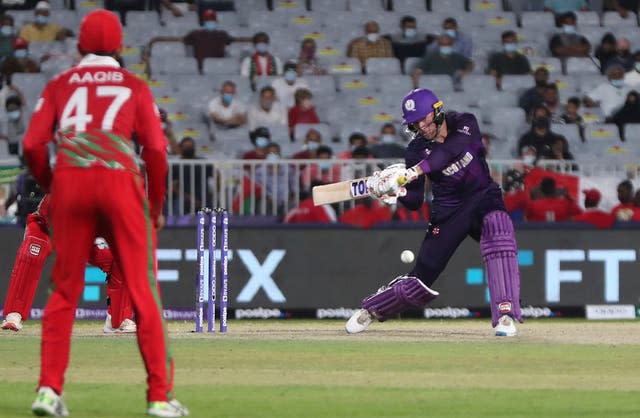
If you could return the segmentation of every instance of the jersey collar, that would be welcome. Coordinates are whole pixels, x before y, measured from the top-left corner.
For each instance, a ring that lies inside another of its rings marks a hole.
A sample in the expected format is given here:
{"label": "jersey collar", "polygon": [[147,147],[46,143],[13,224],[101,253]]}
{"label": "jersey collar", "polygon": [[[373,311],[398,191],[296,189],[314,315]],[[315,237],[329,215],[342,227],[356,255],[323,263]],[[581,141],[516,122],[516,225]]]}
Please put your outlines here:
{"label": "jersey collar", "polygon": [[100,66],[115,67],[119,69],[120,65],[113,57],[107,56],[103,56],[92,54],[86,54],[77,65],[79,67],[96,66]]}

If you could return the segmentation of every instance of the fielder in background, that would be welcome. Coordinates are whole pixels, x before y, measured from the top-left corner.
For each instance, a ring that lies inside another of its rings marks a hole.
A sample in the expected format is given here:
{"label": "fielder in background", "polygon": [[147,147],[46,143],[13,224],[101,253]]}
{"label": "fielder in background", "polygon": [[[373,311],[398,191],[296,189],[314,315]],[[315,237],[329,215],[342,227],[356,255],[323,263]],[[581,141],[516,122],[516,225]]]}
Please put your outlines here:
{"label": "fielder in background", "polygon": [[[24,157],[31,172],[45,192],[51,192],[50,227],[56,258],[52,274],[53,287],[42,320],[41,368],[37,396],[31,408],[36,415],[67,416],[68,411],[62,400],[64,375],[69,362],[71,333],[77,302],[83,291],[85,267],[95,236],[103,236],[110,245],[115,262],[121,269],[125,284],[131,296],[137,323],[137,338],[147,374],[147,415],[163,417],[179,417],[188,415],[188,410],[173,397],[173,360],[169,350],[156,274],[156,232],[164,223],[161,211],[166,190],[167,161],[166,150],[167,146],[158,112],[149,88],[144,81],[120,67],[115,58],[121,50],[123,36],[118,16],[100,8],[87,14],[81,22],[77,48],[83,57],[77,66],[65,71],[49,81],[37,103],[23,142]],[[148,199],[145,193],[144,180],[136,161],[132,133],[137,134],[147,174]],[[53,132],[57,132],[57,150],[55,172],[50,168],[47,144],[55,138]]]}
{"label": "fielder in background", "polygon": [[389,204],[399,200],[409,209],[416,210],[422,205],[425,193],[425,175],[431,181],[433,197],[430,224],[413,269],[406,275],[398,277],[372,295],[363,300],[361,309],[350,318],[346,325],[347,333],[363,332],[375,318],[382,322],[408,309],[419,309],[437,297],[438,293],[430,288],[441,273],[459,245],[468,235],[479,242],[488,278],[493,327],[497,336],[516,336],[514,319],[523,322],[520,307],[520,281],[514,228],[504,206],[500,187],[492,180],[485,158],[486,153],[476,119],[472,114],[451,112],[445,114],[442,103],[431,90],[415,89],[402,100],[403,121],[413,138],[408,145],[405,155],[406,164],[397,164],[386,168],[370,177],[367,183],[371,195]]}
{"label": "fielder in background", "polygon": [[[27,319],[34,300],[39,280],[46,261],[52,251],[52,246],[49,233],[48,217],[49,213],[49,195],[45,195],[35,211],[27,216],[24,238],[18,250],[10,278],[9,287],[6,296],[3,310],[5,317],[0,327],[5,330],[20,331],[23,327],[23,320]],[[98,237],[95,241],[89,257],[89,264],[100,268],[107,276],[108,313],[103,329],[104,333],[134,333],[136,330],[130,297],[124,284],[120,269],[113,262],[113,256],[104,238]]]}

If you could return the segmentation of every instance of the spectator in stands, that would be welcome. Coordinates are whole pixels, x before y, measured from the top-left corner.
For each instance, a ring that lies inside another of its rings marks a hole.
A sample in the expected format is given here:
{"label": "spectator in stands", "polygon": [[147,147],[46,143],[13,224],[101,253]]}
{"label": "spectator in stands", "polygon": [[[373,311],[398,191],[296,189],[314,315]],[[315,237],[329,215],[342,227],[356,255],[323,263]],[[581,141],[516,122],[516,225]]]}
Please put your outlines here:
{"label": "spectator in stands", "polygon": [[438,41],[439,49],[428,53],[424,58],[417,63],[412,72],[414,80],[414,84],[417,85],[417,81],[422,74],[446,74],[453,78],[454,84],[459,85],[463,77],[473,69],[473,62],[464,56],[454,51],[452,46],[453,40],[449,35],[445,34],[440,36]]}
{"label": "spectator in stands", "polygon": [[35,22],[26,24],[20,29],[19,37],[29,42],[43,42],[62,41],[68,36],[73,36],[73,32],[69,29],[60,27],[60,26],[54,23],[50,23],[50,13],[51,5],[46,1],[39,1],[34,9],[35,17]]}
{"label": "spectator in stands", "polygon": [[600,191],[594,188],[592,189],[583,190],[585,211],[575,216],[573,220],[576,222],[581,222],[588,223],[598,228],[610,228],[616,219],[609,213],[603,211],[598,208],[599,203],[601,199],[601,195]]}
{"label": "spectator in stands", "polygon": [[518,105],[525,110],[528,120],[530,120],[533,109],[544,104],[544,96],[549,78],[549,72],[544,66],[540,66],[535,69],[533,76],[535,82],[535,86],[528,89],[520,96]]}
{"label": "spectator in stands", "polygon": [[624,83],[624,69],[618,65],[612,65],[607,71],[607,78],[609,79],[587,93],[583,100],[584,104],[588,107],[592,107],[599,106],[606,118],[611,118],[620,109],[624,106],[628,94],[631,89]]}
{"label": "spectator in stands", "polygon": [[162,130],[168,143],[168,153],[172,155],[181,155],[181,149],[179,144],[176,139],[172,123],[168,116],[168,114],[165,109],[160,108],[159,113],[161,121]]}
{"label": "spectator in stands", "polygon": [[418,31],[417,26],[416,18],[412,16],[403,16],[400,23],[400,29],[399,33],[394,34],[390,37],[392,44],[394,56],[399,59],[403,67],[407,57],[421,57],[425,55],[427,43],[434,41],[434,37]]}
{"label": "spectator in stands", "polygon": [[296,140],[294,133],[296,124],[314,124],[321,123],[312,102],[313,95],[312,95],[311,91],[305,88],[299,88],[295,93],[295,105],[288,111],[288,120],[290,137],[292,141]]}
{"label": "spectator in stands", "polygon": [[605,0],[604,5],[604,10],[610,10],[617,11],[622,18],[627,18],[629,15],[629,13],[637,13],[640,5],[640,0]]}
{"label": "spectator in stands", "polygon": [[250,107],[248,114],[249,128],[252,130],[259,126],[279,125],[286,126],[287,124],[287,112],[285,108],[280,102],[276,100],[275,91],[271,86],[265,86],[260,91],[259,103]]}
{"label": "spectator in stands", "polygon": [[277,99],[288,109],[292,108],[295,104],[295,100],[294,96],[297,90],[303,88],[308,89],[309,87],[307,80],[298,76],[298,66],[297,62],[293,60],[289,60],[284,64],[283,71],[284,71],[283,76],[275,79],[271,84],[275,91]]}
{"label": "spectator in stands", "polygon": [[532,191],[532,199],[527,200],[525,208],[525,217],[527,221],[540,222],[559,222],[571,220],[575,216],[580,214],[581,210],[567,194],[565,189],[558,190],[554,179],[550,177],[545,177],[541,182],[539,188]]}
{"label": "spectator in stands", "polygon": [[598,46],[595,51],[594,56],[598,59],[600,66],[600,73],[604,75],[609,62],[616,54],[616,47],[617,43],[614,33],[608,32],[604,34]]}
{"label": "spectator in stands", "polygon": [[560,24],[559,19],[566,13],[570,12],[585,11],[590,10],[586,0],[544,0],[544,10],[547,11],[553,12],[556,17],[556,25]]}
{"label": "spectator in stands", "polygon": [[208,105],[208,110],[211,120],[217,129],[231,129],[241,127],[247,123],[247,112],[245,104],[236,96],[236,85],[233,81],[225,80],[222,85],[219,96],[211,100]]}
{"label": "spectator in stands", "polygon": [[[503,198],[506,209],[513,221],[523,221],[527,200],[529,199],[527,191],[525,191],[524,180],[524,176],[523,172],[517,169],[508,169],[503,178],[503,189],[504,191]],[[533,148],[533,152],[535,153],[535,148]]]}
{"label": "spectator in stands", "polygon": [[[203,185],[207,188],[209,180],[213,175],[213,170],[210,165],[198,164],[192,165],[184,164],[175,164],[172,168],[172,185],[174,200],[173,204],[175,213],[181,213],[180,209],[186,214],[193,213],[199,208],[205,206],[206,195],[202,194]],[[189,137],[183,137],[179,143],[181,160],[200,160],[201,158],[196,155],[196,144],[193,138]],[[182,192],[183,200],[183,204],[181,209],[179,199]]]}
{"label": "spectator in stands", "polygon": [[399,144],[399,142],[396,130],[395,125],[391,123],[385,123],[382,127],[380,133],[380,141],[370,147],[370,151],[374,158],[404,158],[405,152],[405,147]]}
{"label": "spectator in stands", "polygon": [[584,122],[582,117],[579,113],[580,105],[580,99],[576,96],[571,96],[567,101],[565,112],[561,115],[562,123],[567,124],[577,124],[582,127]]}
{"label": "spectator in stands", "polygon": [[509,30],[502,33],[501,37],[503,50],[492,54],[489,58],[487,73],[496,78],[496,87],[500,89],[502,74],[518,75],[529,74],[531,71],[531,67],[527,57],[518,51],[518,45],[517,34],[513,31]]}
{"label": "spectator in stands", "polygon": [[568,144],[566,140],[563,136],[553,133],[550,128],[551,124],[550,119],[551,115],[548,109],[542,105],[534,109],[531,130],[523,135],[519,140],[518,144],[519,156],[522,156],[522,151],[528,146],[533,146],[536,150],[536,155],[537,159],[556,159],[553,150],[553,146],[559,140],[564,142],[563,148],[563,159],[573,159],[568,149]]}
{"label": "spectator in stands", "polygon": [[634,215],[637,210],[633,202],[634,192],[634,186],[630,180],[624,180],[617,185],[617,193],[619,204],[612,209],[611,213],[614,218],[619,221],[629,221]]}
{"label": "spectator in stands", "polygon": [[[300,205],[290,210],[284,218],[283,222],[288,224],[307,223],[320,223],[325,224],[337,222],[337,216],[335,211],[331,205],[323,205],[315,206],[311,195],[307,193],[301,197]],[[316,186],[322,185],[326,183],[319,181],[315,181],[311,183],[311,189]]]}
{"label": "spectator in stands", "polygon": [[635,91],[630,91],[627,95],[626,101],[621,109],[615,112],[611,118],[606,119],[606,122],[611,123],[615,123],[618,127],[621,139],[625,140],[626,138],[624,134],[624,125],[630,123],[640,123],[640,94]]}
{"label": "spectator in stands", "polygon": [[586,37],[577,33],[576,28],[577,18],[576,14],[572,12],[568,12],[561,16],[560,20],[562,32],[555,34],[551,39],[549,45],[549,49],[554,57],[562,58],[573,57],[588,57],[591,47]]}
{"label": "spectator in stands", "polygon": [[365,177],[373,174],[373,167],[367,160],[371,159],[372,157],[370,150],[365,146],[359,146],[352,151],[352,163],[344,166],[341,171],[342,180],[347,180]]}
{"label": "spectator in stands", "polygon": [[339,222],[359,228],[369,228],[378,223],[390,221],[392,216],[391,210],[389,206],[383,205],[377,200],[370,198],[365,198],[356,201],[354,207],[345,211],[339,218]]}
{"label": "spectator in stands", "polygon": [[226,31],[219,28],[217,14],[214,10],[209,9],[202,12],[202,27],[191,31],[184,36],[180,37],[170,36],[161,36],[152,38],[149,43],[149,50],[156,42],[181,42],[188,46],[193,48],[193,55],[197,61],[198,69],[202,72],[204,58],[221,58],[226,56],[226,47],[233,42],[251,42],[252,39],[248,37],[236,37],[232,36]]}
{"label": "spectator in stands", "polygon": [[321,134],[318,130],[311,128],[306,133],[304,141],[302,150],[294,154],[291,158],[294,159],[314,159],[318,158],[318,150],[322,143],[323,139]]}
{"label": "spectator in stands", "polygon": [[623,67],[625,72],[631,71],[634,67],[634,58],[630,51],[630,44],[628,38],[618,38],[616,44],[615,55],[611,57],[606,66],[605,73],[612,65],[619,65]]}
{"label": "spectator in stands", "polygon": [[640,91],[640,50],[636,50],[633,55],[634,63],[634,68],[630,71],[626,73],[624,78],[625,84],[636,91]]}
{"label": "spectator in stands", "polygon": [[561,161],[568,160],[572,160],[574,159],[573,155],[569,152],[568,147],[568,141],[563,136],[559,136],[554,139],[551,145],[551,153],[550,158],[546,158],[548,159]]}
{"label": "spectator in stands", "polygon": [[28,42],[21,38],[16,38],[13,44],[14,52],[13,56],[5,59],[0,66],[0,71],[8,82],[11,83],[11,75],[15,73],[36,73],[40,72],[39,65],[28,55]]}
{"label": "spectator in stands", "polygon": [[544,93],[544,100],[543,105],[546,106],[549,111],[552,124],[553,123],[562,123],[562,115],[565,109],[563,107],[559,99],[559,95],[557,85],[554,83],[548,83]]}
{"label": "spectator in stands", "polygon": [[349,135],[348,142],[349,148],[338,154],[338,159],[353,159],[352,153],[354,149],[361,147],[366,148],[367,144],[367,137],[363,133],[359,132],[354,132]]}
{"label": "spectator in stands", "polygon": [[[453,40],[452,47],[453,52],[461,55],[470,60],[472,56],[473,44],[471,37],[459,30],[457,22],[454,18],[448,17],[443,22],[442,26],[444,33]],[[434,42],[427,47],[428,52],[435,52],[438,48],[438,44]]]}
{"label": "spectator in stands", "polygon": [[379,32],[380,31],[378,23],[374,21],[370,21],[364,24],[364,36],[353,39],[348,45],[346,55],[350,57],[359,59],[363,72],[366,73],[366,61],[370,58],[390,58],[394,56],[391,41],[381,36]]}
{"label": "spectator in stands", "polygon": [[310,190],[314,182],[331,183],[340,181],[340,164],[332,164],[333,156],[333,151],[329,146],[321,145],[317,148],[316,159],[323,160],[319,163],[314,163],[306,165],[303,170],[301,175],[301,179],[303,190]]}
{"label": "spectator in stands", "polygon": [[257,77],[265,77],[279,75],[283,73],[282,63],[280,59],[269,52],[269,44],[270,40],[268,35],[263,32],[257,32],[252,39],[255,51],[252,55],[243,59],[241,66],[241,75],[249,78],[254,87]]}
{"label": "spectator in stands", "polygon": [[14,20],[12,16],[4,13],[0,19],[0,61],[4,59],[13,55],[13,43],[16,37],[16,34],[14,26]]}
{"label": "spectator in stands", "polygon": [[316,54],[317,48],[315,41],[310,38],[306,38],[302,41],[298,61],[298,73],[300,76],[309,75],[326,75],[327,73],[325,66],[320,61]]}
{"label": "spectator in stands", "polygon": [[25,128],[22,111],[23,105],[19,96],[9,96],[5,102],[5,113],[6,117],[2,119],[1,123],[0,140],[4,140],[8,142],[9,153],[13,155],[18,155],[20,143],[25,131]]}
{"label": "spectator in stands", "polygon": [[410,210],[399,200],[397,203],[395,210],[392,215],[392,220],[397,221],[403,223],[424,223],[429,221],[430,217],[430,207],[428,202],[426,201],[416,210]]}
{"label": "spectator in stands", "polygon": [[244,153],[242,158],[252,160],[261,159],[265,159],[267,154],[267,147],[271,141],[271,135],[269,129],[266,127],[260,126],[254,130],[249,133],[249,138],[254,147],[253,150],[248,151]]}
{"label": "spectator in stands", "polygon": [[[282,216],[284,215],[287,204],[298,192],[296,177],[291,166],[287,164],[265,164],[256,167],[255,174],[256,183],[265,193],[267,201],[267,214]],[[273,163],[278,162],[281,158],[281,149],[279,144],[272,142],[267,145],[267,153],[266,160]],[[275,212],[273,209],[275,205]]]}

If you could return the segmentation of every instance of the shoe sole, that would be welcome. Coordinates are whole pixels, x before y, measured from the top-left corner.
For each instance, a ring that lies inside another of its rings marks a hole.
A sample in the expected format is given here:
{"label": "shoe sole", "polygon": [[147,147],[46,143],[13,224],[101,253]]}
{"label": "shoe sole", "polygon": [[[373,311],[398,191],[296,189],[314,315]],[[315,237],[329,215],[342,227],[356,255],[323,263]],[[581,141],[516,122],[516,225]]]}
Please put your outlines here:
{"label": "shoe sole", "polygon": [[43,408],[35,407],[37,408],[32,408],[32,412],[37,416],[47,416],[54,417],[57,415],[49,413],[50,412]]}
{"label": "shoe sole", "polygon": [[500,331],[496,331],[495,335],[499,337],[512,337],[517,335],[517,333],[511,333]]}
{"label": "shoe sole", "polygon": [[7,323],[1,327],[1,329],[6,330],[10,330],[16,332],[20,331],[21,328],[18,328],[15,324],[11,323]]}

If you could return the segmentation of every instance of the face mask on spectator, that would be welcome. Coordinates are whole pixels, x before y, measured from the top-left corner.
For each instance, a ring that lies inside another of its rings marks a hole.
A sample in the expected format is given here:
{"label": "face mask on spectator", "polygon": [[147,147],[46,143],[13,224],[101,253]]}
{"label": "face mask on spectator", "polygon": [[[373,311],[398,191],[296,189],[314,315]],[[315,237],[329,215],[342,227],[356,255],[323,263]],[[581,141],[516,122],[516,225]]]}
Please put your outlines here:
{"label": "face mask on spectator", "polygon": [[455,38],[457,34],[457,31],[454,29],[448,29],[444,31],[446,35],[447,35],[452,38]]}
{"label": "face mask on spectator", "polygon": [[320,162],[318,165],[320,169],[320,170],[325,171],[329,170],[331,167],[331,163],[327,161],[328,162]]}
{"label": "face mask on spectator", "polygon": [[20,110],[17,110],[13,111],[7,112],[7,115],[10,120],[15,121],[19,120],[21,115],[21,111]]}
{"label": "face mask on spectator", "polygon": [[534,162],[536,158],[534,155],[524,155],[522,159],[524,164],[529,165],[533,165]]}
{"label": "face mask on spectator", "polygon": [[228,105],[232,103],[234,96],[233,94],[223,94],[222,97],[222,102],[226,105]]}
{"label": "face mask on spectator", "polygon": [[314,141],[311,141],[307,143],[307,149],[311,151],[317,150],[320,145],[319,143]]}
{"label": "face mask on spectator", "polygon": [[257,137],[255,141],[256,147],[261,148],[265,148],[269,144],[269,140],[267,138],[263,137]]}
{"label": "face mask on spectator", "polygon": [[182,149],[181,156],[186,159],[193,159],[195,156],[195,148],[188,147]]}
{"label": "face mask on spectator", "polygon": [[266,53],[268,50],[268,44],[264,43],[260,43],[256,44],[256,51],[259,53]]}
{"label": "face mask on spectator", "polygon": [[35,19],[37,23],[42,24],[47,24],[49,20],[49,17],[44,15],[36,15],[36,17]]}
{"label": "face mask on spectator", "polygon": [[545,117],[536,117],[538,118],[534,118],[532,122],[532,126],[537,129],[546,129],[548,130],[550,126],[550,122],[549,118]]}
{"label": "face mask on spectator", "polygon": [[373,43],[377,42],[379,38],[379,34],[377,33],[370,33],[366,35],[366,36],[369,41]]}
{"label": "face mask on spectator", "polygon": [[271,101],[261,101],[260,104],[263,110],[269,110],[272,108],[273,102]]}
{"label": "face mask on spectator", "polygon": [[404,37],[407,38],[414,38],[416,35],[417,34],[416,29],[412,28],[408,28],[404,30]]}
{"label": "face mask on spectator", "polygon": [[451,55],[453,52],[453,48],[450,46],[440,46],[439,50],[442,55]]}
{"label": "face mask on spectator", "polygon": [[5,36],[10,36],[14,34],[14,30],[13,26],[10,26],[4,25],[0,27],[0,33]]}
{"label": "face mask on spectator", "polygon": [[205,29],[212,31],[216,29],[217,27],[217,22],[210,20],[209,21],[205,21],[204,24]]}
{"label": "face mask on spectator", "polygon": [[635,65],[635,70],[639,72],[640,72],[640,62],[636,62]]}
{"label": "face mask on spectator", "polygon": [[18,49],[14,51],[14,56],[17,58],[26,58],[27,56],[27,50],[25,49]]}
{"label": "face mask on spectator", "polygon": [[611,85],[616,88],[622,88],[624,85],[624,80],[622,79],[611,79],[610,82]]}
{"label": "face mask on spectator", "polygon": [[266,160],[272,161],[276,161],[280,159],[280,156],[278,154],[274,153],[270,153],[266,156]]}
{"label": "face mask on spectator", "polygon": [[395,142],[395,135],[391,134],[382,134],[381,137],[381,141],[386,144],[390,144]]}
{"label": "face mask on spectator", "polygon": [[513,53],[518,51],[518,47],[517,43],[506,43],[505,45],[504,43],[504,48],[505,52],[509,53]]}
{"label": "face mask on spectator", "polygon": [[285,72],[284,76],[285,80],[291,83],[295,82],[297,77],[297,74],[295,70],[289,70]]}
{"label": "face mask on spectator", "polygon": [[576,31],[576,27],[572,25],[563,25],[563,29],[564,33],[569,34],[574,34]]}
{"label": "face mask on spectator", "polygon": [[535,80],[536,87],[546,87],[547,83],[548,84],[546,80]]}

